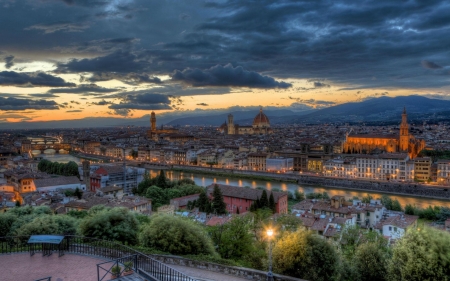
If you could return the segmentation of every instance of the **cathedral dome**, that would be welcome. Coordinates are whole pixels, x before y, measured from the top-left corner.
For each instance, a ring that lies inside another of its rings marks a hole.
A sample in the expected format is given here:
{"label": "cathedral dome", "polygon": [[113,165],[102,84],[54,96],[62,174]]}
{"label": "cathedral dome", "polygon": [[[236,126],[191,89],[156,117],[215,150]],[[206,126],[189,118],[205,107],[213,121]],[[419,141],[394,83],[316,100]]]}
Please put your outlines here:
{"label": "cathedral dome", "polygon": [[262,108],[261,106],[260,111],[256,116],[253,121],[253,126],[270,126],[269,118],[262,112]]}

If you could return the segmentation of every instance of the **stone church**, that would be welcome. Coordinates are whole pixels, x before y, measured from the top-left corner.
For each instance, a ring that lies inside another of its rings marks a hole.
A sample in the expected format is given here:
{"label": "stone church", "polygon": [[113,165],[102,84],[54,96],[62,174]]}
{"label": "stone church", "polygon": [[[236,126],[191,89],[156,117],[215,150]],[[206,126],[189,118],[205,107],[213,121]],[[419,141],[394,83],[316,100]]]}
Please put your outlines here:
{"label": "stone church", "polygon": [[402,120],[400,126],[400,130],[399,135],[379,135],[363,134],[347,135],[346,140],[343,145],[343,152],[347,153],[370,154],[380,152],[396,153],[401,152],[408,153],[410,158],[415,158],[420,151],[425,148],[426,145],[424,140],[419,140],[409,133],[409,125],[407,121],[407,115],[405,107],[402,114]]}

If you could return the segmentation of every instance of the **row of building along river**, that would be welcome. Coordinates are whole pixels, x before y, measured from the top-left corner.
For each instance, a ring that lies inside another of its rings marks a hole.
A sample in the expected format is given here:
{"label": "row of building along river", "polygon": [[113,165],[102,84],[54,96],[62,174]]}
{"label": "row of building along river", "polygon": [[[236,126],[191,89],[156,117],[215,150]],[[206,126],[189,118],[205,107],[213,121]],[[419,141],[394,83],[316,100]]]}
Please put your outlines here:
{"label": "row of building along river", "polygon": [[[359,191],[341,188],[336,188],[317,186],[300,185],[295,183],[282,182],[276,181],[267,181],[247,179],[239,179],[239,177],[219,177],[211,175],[204,175],[197,173],[182,172],[166,170],[166,176],[172,180],[177,180],[185,178],[192,179],[198,186],[207,186],[213,183],[223,184],[235,186],[256,188],[261,187],[269,190],[276,189],[293,192],[297,190],[306,194],[313,193],[320,193],[327,192],[330,197],[336,195],[342,195],[349,199],[356,197],[361,198],[369,194],[374,198],[381,198],[382,193],[376,192]],[[429,206],[445,206],[450,207],[450,201],[443,199],[433,199],[402,195],[395,195],[389,194],[390,197],[398,199],[403,208],[406,204],[411,204],[421,208],[425,208]],[[64,163],[70,161],[80,163],[80,159],[67,154],[41,154],[41,156],[51,161],[55,161]],[[159,171],[157,170],[149,170],[150,175],[153,177],[158,175]]]}

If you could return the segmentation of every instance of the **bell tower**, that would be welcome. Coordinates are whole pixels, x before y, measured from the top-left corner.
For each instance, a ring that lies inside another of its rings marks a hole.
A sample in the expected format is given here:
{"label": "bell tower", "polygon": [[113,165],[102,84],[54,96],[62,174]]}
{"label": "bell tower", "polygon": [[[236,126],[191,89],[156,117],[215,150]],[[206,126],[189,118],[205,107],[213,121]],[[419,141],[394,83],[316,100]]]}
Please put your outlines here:
{"label": "bell tower", "polygon": [[235,134],[235,130],[233,116],[234,115],[230,114],[228,116],[228,125],[227,123],[228,130],[228,134],[231,135]]}
{"label": "bell tower", "polygon": [[409,126],[407,122],[407,117],[406,108],[404,108],[402,115],[402,121],[400,125],[400,129],[399,146],[400,151],[406,152],[408,151],[410,138],[409,133]]}
{"label": "bell tower", "polygon": [[155,112],[152,111],[150,120],[151,124],[151,131],[156,131],[156,117]]}

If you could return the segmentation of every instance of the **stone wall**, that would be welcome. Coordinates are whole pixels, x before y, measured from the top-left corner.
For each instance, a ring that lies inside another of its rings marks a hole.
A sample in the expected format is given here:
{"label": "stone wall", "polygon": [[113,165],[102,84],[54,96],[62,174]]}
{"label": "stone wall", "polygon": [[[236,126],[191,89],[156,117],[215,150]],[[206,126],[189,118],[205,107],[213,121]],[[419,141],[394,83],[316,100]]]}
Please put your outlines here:
{"label": "stone wall", "polygon": [[[224,274],[256,281],[263,281],[267,280],[267,272],[263,271],[246,268],[236,267],[223,265],[201,261],[197,261],[174,256],[156,255],[152,255],[152,257],[169,266],[172,264],[174,265],[183,266],[216,272]],[[274,280],[279,281],[305,281],[305,280],[292,277],[274,274]]]}
{"label": "stone wall", "polygon": [[297,181],[299,184],[318,185],[332,187],[337,187],[361,190],[373,191],[387,193],[399,194],[435,198],[439,198],[450,199],[450,192],[444,187],[433,186],[414,183],[386,182],[378,181],[356,180],[333,178],[320,177],[304,176],[300,176]]}

